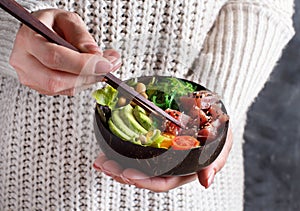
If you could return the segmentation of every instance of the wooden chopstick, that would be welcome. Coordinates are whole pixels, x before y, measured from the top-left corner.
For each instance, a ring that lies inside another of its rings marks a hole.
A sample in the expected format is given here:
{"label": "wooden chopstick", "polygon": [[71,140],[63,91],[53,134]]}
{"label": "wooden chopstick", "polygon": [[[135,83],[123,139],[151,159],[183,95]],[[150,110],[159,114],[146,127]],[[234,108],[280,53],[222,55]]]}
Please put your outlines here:
{"label": "wooden chopstick", "polygon": [[[56,34],[20,5],[16,2],[12,0],[0,0],[0,7],[33,30],[44,37],[49,41],[76,51],[80,51],[79,50],[61,37]],[[103,77],[107,80],[104,81],[109,84],[113,87],[117,89],[118,88],[122,93],[128,97],[132,97],[132,101],[139,105],[146,110],[153,113],[157,116],[161,116],[167,119],[175,124],[180,127],[182,127],[182,124],[163,110],[142,96],[122,81],[109,72]]]}
{"label": "wooden chopstick", "polygon": [[[154,114],[157,116],[160,116],[160,114],[177,125],[181,127],[181,123],[175,119],[167,113],[150,101],[141,95],[118,78],[116,77],[112,74],[106,74],[104,77],[110,85],[119,91],[128,98],[130,99],[138,105],[145,109],[145,110]],[[172,121],[169,117],[175,120],[177,122]]]}
{"label": "wooden chopstick", "polygon": [[78,49],[76,48],[68,42],[61,37],[57,35],[35,17],[26,10],[19,4],[15,1],[11,0],[1,0],[0,3],[1,8],[2,8],[21,22],[36,32],[44,37],[49,41],[63,46],[73,50],[78,51]]}

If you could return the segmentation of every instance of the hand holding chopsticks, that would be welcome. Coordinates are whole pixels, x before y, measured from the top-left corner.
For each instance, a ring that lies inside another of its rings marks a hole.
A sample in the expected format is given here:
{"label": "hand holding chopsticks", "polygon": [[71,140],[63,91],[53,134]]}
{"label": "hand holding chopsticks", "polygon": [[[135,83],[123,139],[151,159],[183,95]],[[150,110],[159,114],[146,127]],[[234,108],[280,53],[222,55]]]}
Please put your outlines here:
{"label": "hand holding chopsticks", "polygon": [[[38,11],[31,14],[18,5],[13,4],[9,4],[10,8],[18,8],[17,13],[13,14],[23,21],[31,27],[35,29],[35,31],[25,25],[21,26],[16,36],[10,59],[10,64],[15,68],[21,83],[37,91],[42,94],[51,95],[73,95],[77,92],[84,89],[101,80],[104,74],[121,65],[114,65],[113,62],[120,61],[120,55],[115,50],[110,50],[103,52],[98,48],[97,44],[87,30],[85,25],[79,16],[74,13],[55,9],[50,9]],[[54,28],[63,38],[54,33]],[[39,36],[36,31],[44,36]],[[14,9],[9,11],[13,13]],[[47,41],[49,38],[52,42]],[[67,43],[64,39],[69,40]]]}
{"label": "hand holding chopsticks", "polygon": [[[34,16],[28,12],[21,6],[13,0],[1,0],[0,5],[1,7],[20,21],[36,32],[44,37],[49,41],[68,48],[69,49],[61,48],[59,49],[63,52],[66,52],[75,56],[78,55],[75,51],[79,52],[78,49],[52,31]],[[181,126],[180,122],[175,119],[158,107],[151,102],[144,98],[138,93],[134,91],[124,83],[110,73],[107,73],[105,76],[106,82],[114,87],[119,89],[122,92],[133,98],[132,100],[138,104],[145,109],[152,112],[152,113],[165,118],[169,120],[179,126]],[[65,81],[73,81],[70,83],[76,83],[77,77],[71,74],[73,73],[64,73],[60,74],[60,78],[64,76]],[[39,62],[34,62],[30,65],[36,65],[36,68],[30,68],[36,72],[31,74],[43,75],[43,67],[39,66]],[[96,82],[92,80],[90,82],[86,77],[85,80],[91,83]],[[42,50],[44,46],[37,46]],[[114,68],[120,68],[116,64]],[[60,55],[64,56],[67,55],[63,53]],[[69,52],[68,49],[74,50]],[[17,69],[18,68],[18,64],[16,64]],[[100,80],[100,76],[97,80]],[[78,59],[82,59],[81,57]],[[73,61],[76,62],[76,60]]]}

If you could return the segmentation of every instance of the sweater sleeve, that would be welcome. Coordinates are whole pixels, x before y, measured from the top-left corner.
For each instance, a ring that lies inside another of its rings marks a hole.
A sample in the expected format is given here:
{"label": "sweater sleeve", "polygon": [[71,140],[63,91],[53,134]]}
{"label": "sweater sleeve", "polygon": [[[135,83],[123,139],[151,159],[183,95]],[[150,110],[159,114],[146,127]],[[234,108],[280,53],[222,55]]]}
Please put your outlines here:
{"label": "sweater sleeve", "polygon": [[199,68],[201,71],[194,73],[192,77],[196,80],[198,77],[209,89],[214,90],[221,95],[230,112],[234,122],[238,123],[239,118],[244,115],[255,98],[263,87],[276,63],[280,57],[284,48],[293,36],[294,32],[292,19],[293,11],[293,0],[244,0],[240,1],[236,0],[231,0],[224,5],[203,46],[199,61]]}
{"label": "sweater sleeve", "polygon": [[[16,73],[13,68],[9,65],[9,59],[11,51],[13,47],[15,36],[19,28],[20,24],[16,19],[4,11],[5,10],[0,9],[0,64],[0,73],[2,74],[9,75],[15,77],[17,77]],[[17,2],[27,9],[29,11],[34,11],[48,8],[52,8],[54,6],[49,1],[43,0],[38,1],[36,0],[29,0],[23,1],[17,0]]]}

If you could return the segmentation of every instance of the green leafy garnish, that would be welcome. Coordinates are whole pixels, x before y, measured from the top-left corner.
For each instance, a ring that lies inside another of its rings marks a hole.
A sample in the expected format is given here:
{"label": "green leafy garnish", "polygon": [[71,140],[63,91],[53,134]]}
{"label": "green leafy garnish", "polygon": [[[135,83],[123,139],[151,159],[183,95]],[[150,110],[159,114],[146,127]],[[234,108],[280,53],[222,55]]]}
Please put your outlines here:
{"label": "green leafy garnish", "polygon": [[106,85],[104,88],[100,89],[97,90],[92,93],[92,97],[95,98],[96,102],[101,105],[105,105],[112,109],[114,108],[117,102],[118,98],[118,91],[109,85]]}
{"label": "green leafy garnish", "polygon": [[156,105],[161,108],[165,110],[165,109],[169,108],[178,110],[178,105],[176,102],[178,99],[178,97],[186,95],[196,90],[196,86],[195,88],[191,83],[183,81],[179,79],[170,77],[171,78],[164,78],[159,81],[151,81],[147,86],[147,94],[149,99]]}

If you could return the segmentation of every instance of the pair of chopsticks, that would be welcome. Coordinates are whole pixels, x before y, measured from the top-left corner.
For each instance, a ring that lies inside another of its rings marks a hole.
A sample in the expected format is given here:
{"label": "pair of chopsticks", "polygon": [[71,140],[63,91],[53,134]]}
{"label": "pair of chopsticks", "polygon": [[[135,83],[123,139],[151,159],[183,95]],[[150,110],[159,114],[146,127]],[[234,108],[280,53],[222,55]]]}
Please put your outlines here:
{"label": "pair of chopsticks", "polygon": [[[57,35],[41,22],[37,18],[31,14],[20,5],[16,2],[12,0],[1,0],[0,7],[13,16],[21,22],[36,32],[44,37],[49,41],[76,51],[79,49],[76,48],[61,37]],[[178,126],[182,127],[181,123],[177,120],[148,100],[132,89],[126,84],[111,73],[107,73],[104,77],[104,81],[121,92],[128,97],[131,97],[134,102],[139,105],[146,110],[158,116],[164,117]]]}

